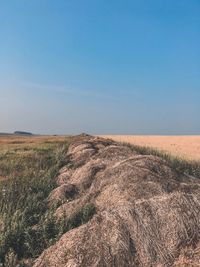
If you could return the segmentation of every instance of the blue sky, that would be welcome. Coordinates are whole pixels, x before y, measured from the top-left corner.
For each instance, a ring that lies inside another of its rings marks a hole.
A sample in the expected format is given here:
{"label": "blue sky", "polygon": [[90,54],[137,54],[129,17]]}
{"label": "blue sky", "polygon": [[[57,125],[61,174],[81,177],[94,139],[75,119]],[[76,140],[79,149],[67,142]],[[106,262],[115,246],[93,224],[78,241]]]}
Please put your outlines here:
{"label": "blue sky", "polygon": [[35,133],[72,134],[83,132],[95,134],[200,134],[200,0],[170,0],[166,1],[160,0],[53,0],[0,0],[0,131],[28,130]]}

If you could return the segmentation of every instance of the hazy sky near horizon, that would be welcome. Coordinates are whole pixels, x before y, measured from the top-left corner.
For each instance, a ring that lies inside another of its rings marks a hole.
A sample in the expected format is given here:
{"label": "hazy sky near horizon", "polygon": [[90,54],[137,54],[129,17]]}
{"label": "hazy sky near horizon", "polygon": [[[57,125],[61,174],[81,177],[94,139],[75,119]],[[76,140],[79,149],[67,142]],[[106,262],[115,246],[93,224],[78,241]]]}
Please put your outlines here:
{"label": "hazy sky near horizon", "polygon": [[19,129],[36,133],[61,134],[73,134],[84,132],[95,134],[200,134],[200,0],[194,0],[151,0],[50,0],[1,0],[0,5],[0,132],[11,132]]}

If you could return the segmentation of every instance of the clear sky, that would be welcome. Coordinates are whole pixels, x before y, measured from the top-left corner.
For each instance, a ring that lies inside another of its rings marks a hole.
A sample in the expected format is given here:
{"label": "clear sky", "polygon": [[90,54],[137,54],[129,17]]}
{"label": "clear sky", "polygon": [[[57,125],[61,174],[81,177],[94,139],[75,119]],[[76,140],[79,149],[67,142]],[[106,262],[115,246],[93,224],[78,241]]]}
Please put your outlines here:
{"label": "clear sky", "polygon": [[200,134],[200,0],[192,0],[83,0],[0,0],[0,131],[7,131],[24,130],[36,133],[71,134],[83,132],[95,134]]}

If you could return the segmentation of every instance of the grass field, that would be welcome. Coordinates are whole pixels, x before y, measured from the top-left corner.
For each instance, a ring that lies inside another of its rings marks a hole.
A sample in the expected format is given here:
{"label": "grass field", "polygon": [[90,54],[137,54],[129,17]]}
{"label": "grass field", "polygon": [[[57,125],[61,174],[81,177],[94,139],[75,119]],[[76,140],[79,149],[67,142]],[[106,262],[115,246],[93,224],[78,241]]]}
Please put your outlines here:
{"label": "grass field", "polygon": [[[0,184],[0,266],[7,267],[16,267],[22,258],[33,258],[40,254],[43,249],[51,244],[52,240],[58,235],[58,230],[55,234],[55,223],[50,215],[51,211],[49,210],[45,201],[50,191],[56,186],[54,178],[58,171],[65,163],[68,144],[68,137],[38,137],[34,136],[30,137],[14,136],[0,136],[0,175],[1,179]],[[38,229],[34,231],[32,227],[37,223]],[[21,262],[19,266],[30,266]],[[40,239],[39,243],[35,241]],[[51,229],[47,230],[49,226]]]}
{"label": "grass field", "polygon": [[36,147],[36,148],[41,145],[44,146],[50,144],[56,144],[64,142],[69,139],[68,138],[67,136],[42,136],[36,135],[30,136],[4,135],[0,135],[0,149],[7,149],[11,148],[12,149],[17,148],[21,148],[25,147],[32,148]]}
{"label": "grass field", "polygon": [[6,135],[7,136],[0,136],[0,181],[14,176],[16,177],[27,171],[35,170],[38,164],[47,164],[47,157],[50,157],[52,152],[56,147],[61,146],[66,143],[68,137],[62,136],[32,136],[30,137]]}
{"label": "grass field", "polygon": [[145,136],[125,135],[106,135],[108,136],[103,136],[114,140],[116,141],[123,142],[124,142],[136,145],[147,147],[155,148],[162,151],[167,152],[175,156],[188,160],[193,160],[200,161],[200,136]]}
{"label": "grass field", "polygon": [[95,212],[95,208],[89,204],[78,210],[67,220],[64,217],[59,220],[55,219],[54,213],[56,208],[48,205],[47,197],[52,190],[57,187],[55,178],[58,174],[59,169],[68,163],[66,155],[70,141],[70,137],[64,136],[14,136],[10,135],[4,136],[0,135],[0,140],[0,233],[0,267],[31,267],[34,259],[41,254],[43,250],[57,241],[62,234],[73,228],[85,223],[92,217]]}

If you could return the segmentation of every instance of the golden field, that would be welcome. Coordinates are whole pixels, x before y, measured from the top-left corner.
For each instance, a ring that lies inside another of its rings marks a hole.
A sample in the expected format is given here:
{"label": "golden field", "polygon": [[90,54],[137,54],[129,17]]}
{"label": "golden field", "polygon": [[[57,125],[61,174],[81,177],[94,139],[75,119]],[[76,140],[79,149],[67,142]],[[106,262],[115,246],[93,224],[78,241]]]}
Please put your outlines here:
{"label": "golden field", "polygon": [[124,142],[141,146],[156,148],[157,149],[171,154],[175,156],[189,160],[195,160],[199,161],[200,159],[200,136],[148,136],[140,135],[142,136],[132,135],[104,135],[103,137],[109,138],[115,140],[115,141]]}

